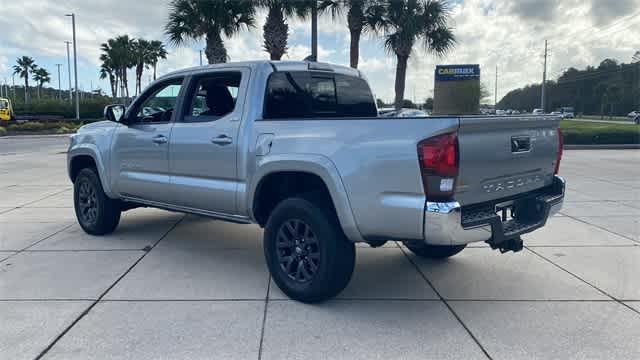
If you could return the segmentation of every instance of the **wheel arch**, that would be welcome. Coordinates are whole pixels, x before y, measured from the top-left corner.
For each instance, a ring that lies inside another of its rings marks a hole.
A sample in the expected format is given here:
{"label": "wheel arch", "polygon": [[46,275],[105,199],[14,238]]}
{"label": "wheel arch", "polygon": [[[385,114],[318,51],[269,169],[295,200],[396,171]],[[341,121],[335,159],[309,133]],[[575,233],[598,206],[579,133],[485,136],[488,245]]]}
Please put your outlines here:
{"label": "wheel arch", "polygon": [[[259,212],[264,210],[260,201],[264,201],[265,191],[269,191],[273,182],[286,178],[290,179],[295,178],[312,182],[311,187],[323,186],[322,190],[328,193],[341,226],[345,234],[351,241],[358,242],[364,241],[357,227],[349,201],[347,193],[335,165],[326,157],[318,155],[273,156],[267,157],[258,162],[258,168],[252,178],[247,197],[247,207],[250,217],[259,224],[264,225],[265,220],[265,214]],[[305,186],[295,185],[293,194],[299,189],[309,189]],[[276,204],[268,204],[269,212]]]}
{"label": "wheel arch", "polygon": [[109,182],[106,176],[107,171],[97,149],[94,144],[82,144],[69,150],[68,155],[68,175],[71,181],[74,182],[75,178],[81,169],[89,167],[93,167],[97,170],[103,189],[108,196],[112,198],[117,198],[117,196],[113,193]]}

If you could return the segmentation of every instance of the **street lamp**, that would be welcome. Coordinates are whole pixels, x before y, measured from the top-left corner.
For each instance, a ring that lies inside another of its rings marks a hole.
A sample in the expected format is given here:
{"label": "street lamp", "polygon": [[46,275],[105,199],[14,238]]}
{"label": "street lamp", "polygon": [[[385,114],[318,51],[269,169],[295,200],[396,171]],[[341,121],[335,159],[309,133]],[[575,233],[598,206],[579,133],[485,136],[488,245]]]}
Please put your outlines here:
{"label": "street lamp", "polygon": [[76,14],[73,13],[64,15],[71,17],[72,21],[73,42],[74,54],[74,66],[75,88],[75,98],[76,116],[76,120],[80,120],[79,109],[79,98],[78,87],[77,64],[77,47],[76,36],[75,19],[75,15]]}
{"label": "street lamp", "polygon": [[69,80],[68,84],[69,86],[69,100],[71,106],[73,100],[72,91],[71,72],[70,52],[70,48],[69,47],[71,43],[70,41],[65,41],[67,53],[68,76]]}

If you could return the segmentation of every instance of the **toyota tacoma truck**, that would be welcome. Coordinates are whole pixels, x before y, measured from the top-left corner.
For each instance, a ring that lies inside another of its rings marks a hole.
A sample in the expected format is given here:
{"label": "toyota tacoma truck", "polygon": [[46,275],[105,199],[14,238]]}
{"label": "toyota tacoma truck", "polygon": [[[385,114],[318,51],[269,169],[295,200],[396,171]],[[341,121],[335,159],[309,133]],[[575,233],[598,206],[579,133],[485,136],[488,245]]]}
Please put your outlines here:
{"label": "toyota tacoma truck", "polygon": [[355,264],[355,243],[362,242],[377,247],[390,240],[401,241],[419,257],[442,259],[458,254],[468,243],[484,241],[501,252],[522,250],[521,235],[544,226],[547,219],[562,207],[565,184],[558,171],[563,150],[558,117],[532,116],[481,116],[379,117],[372,92],[362,73],[355,69],[315,62],[254,61],[198,67],[170,73],[153,83],[128,106],[112,105],[105,108],[106,121],[84,125],[71,139],[68,154],[68,173],[74,185],[74,205],[79,225],[90,235],[110,234],[117,227],[122,211],[144,206],[200,215],[241,224],[257,223],[264,228],[264,255],[273,280],[289,297],[305,302],[323,301],[336,295],[349,283]]}

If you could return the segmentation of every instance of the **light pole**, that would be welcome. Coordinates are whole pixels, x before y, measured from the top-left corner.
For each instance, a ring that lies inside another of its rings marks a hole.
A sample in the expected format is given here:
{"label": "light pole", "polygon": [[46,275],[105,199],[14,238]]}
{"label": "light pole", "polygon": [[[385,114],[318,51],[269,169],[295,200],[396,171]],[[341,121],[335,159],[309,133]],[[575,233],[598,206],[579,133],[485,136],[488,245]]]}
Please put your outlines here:
{"label": "light pole", "polygon": [[61,82],[61,74],[60,69],[62,65],[63,64],[55,64],[57,68],[58,76],[58,95],[60,99],[61,101],[62,99]]}
{"label": "light pole", "polygon": [[69,83],[68,81],[69,87],[69,101],[71,105],[72,103],[72,98],[73,100],[72,93],[72,89],[71,74],[70,55],[70,49],[69,47],[71,43],[70,41],[65,41],[67,52],[67,57],[68,73]]}
{"label": "light pole", "polygon": [[199,52],[199,63],[201,67],[203,64],[202,49],[200,49]]}
{"label": "light pole", "polygon": [[74,67],[75,89],[75,100],[76,116],[76,120],[80,120],[79,107],[78,79],[77,72],[77,47],[76,36],[75,17],[75,13],[67,14],[65,16],[70,16],[72,20],[73,43],[74,53]]}
{"label": "light pole", "polygon": [[317,31],[318,22],[317,5],[317,1],[313,1],[313,4],[311,10],[311,47],[312,55],[312,61],[318,62],[318,49],[317,38],[318,34]]}

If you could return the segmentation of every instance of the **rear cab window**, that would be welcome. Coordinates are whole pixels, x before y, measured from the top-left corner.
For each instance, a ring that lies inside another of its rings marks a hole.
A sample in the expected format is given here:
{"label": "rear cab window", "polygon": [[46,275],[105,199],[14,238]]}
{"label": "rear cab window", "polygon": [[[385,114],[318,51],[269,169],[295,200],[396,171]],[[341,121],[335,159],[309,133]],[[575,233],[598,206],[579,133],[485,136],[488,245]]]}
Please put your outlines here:
{"label": "rear cab window", "polygon": [[331,118],[362,117],[377,117],[377,112],[374,98],[366,81],[362,78],[325,72],[301,71],[293,71],[289,72],[275,72],[271,74],[267,82],[263,119]]}

